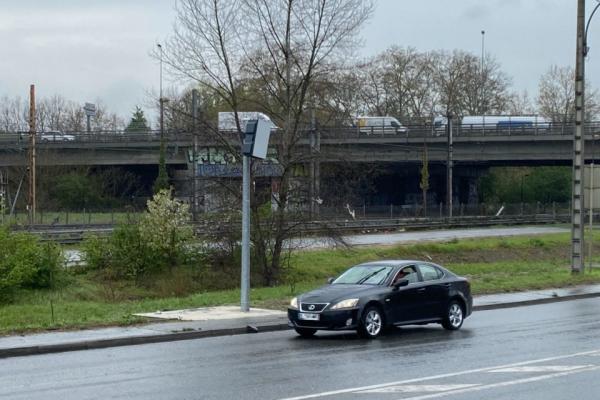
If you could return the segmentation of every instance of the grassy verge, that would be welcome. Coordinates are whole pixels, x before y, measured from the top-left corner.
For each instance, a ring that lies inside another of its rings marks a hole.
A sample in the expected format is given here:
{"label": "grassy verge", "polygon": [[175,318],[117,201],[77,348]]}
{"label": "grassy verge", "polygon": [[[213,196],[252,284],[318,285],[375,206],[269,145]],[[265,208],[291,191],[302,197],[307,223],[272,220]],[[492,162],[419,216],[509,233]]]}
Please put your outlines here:
{"label": "grassy verge", "polygon": [[[252,306],[284,309],[290,297],[323,284],[327,277],[337,275],[350,265],[364,261],[380,259],[431,259],[470,279],[474,295],[556,287],[600,282],[600,268],[578,276],[571,275],[569,265],[569,234],[557,234],[531,237],[497,238],[453,241],[445,243],[433,243],[362,248],[297,252],[293,255],[287,285],[269,288],[253,288],[251,294]],[[228,290],[189,294],[175,297],[125,285],[119,287],[118,296],[108,287],[92,279],[87,275],[70,276],[60,289],[52,291],[27,291],[20,294],[13,304],[0,306],[0,334],[5,334],[53,329],[71,329],[115,325],[127,325],[145,322],[144,318],[134,317],[133,313],[239,303],[239,290]],[[600,255],[600,235],[594,239],[598,246],[593,252]]]}

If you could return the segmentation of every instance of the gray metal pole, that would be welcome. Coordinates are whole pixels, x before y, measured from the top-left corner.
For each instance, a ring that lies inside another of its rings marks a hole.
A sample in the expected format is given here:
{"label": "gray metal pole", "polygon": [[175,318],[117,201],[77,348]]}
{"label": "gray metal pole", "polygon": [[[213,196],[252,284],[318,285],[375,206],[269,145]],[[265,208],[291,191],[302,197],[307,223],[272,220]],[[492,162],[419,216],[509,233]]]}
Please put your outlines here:
{"label": "gray metal pole", "polygon": [[192,105],[193,127],[193,144],[192,187],[193,192],[192,194],[193,206],[192,215],[195,222],[197,219],[197,215],[199,207],[198,194],[198,181],[197,183],[198,176],[197,172],[198,166],[198,162],[197,158],[198,152],[198,93],[197,89],[192,89]]}
{"label": "gray metal pole", "polygon": [[583,271],[584,261],[584,245],[583,182],[584,150],[583,130],[584,126],[584,95],[585,81],[584,56],[585,12],[585,0],[578,0],[577,21],[576,71],[575,82],[575,108],[576,112],[575,119],[575,127],[573,145],[573,188],[572,193],[571,262],[571,267],[572,273],[579,273]]}
{"label": "gray metal pole", "polygon": [[593,220],[594,202],[593,204],[594,196],[594,158],[590,165],[590,173],[589,204],[589,232],[588,245],[589,271],[591,271],[592,267],[593,235]]}
{"label": "gray metal pole", "polygon": [[447,121],[448,135],[448,139],[447,146],[448,144],[447,165],[447,197],[448,213],[448,217],[453,217],[453,127],[452,116],[448,114]]}
{"label": "gray metal pole", "polygon": [[249,302],[250,272],[250,188],[250,157],[243,155],[243,177],[242,220],[242,249],[241,272],[241,311],[248,312],[250,307]]}
{"label": "gray metal pole", "polygon": [[91,124],[90,120],[91,116],[90,115],[86,115],[86,130],[89,135],[91,132]]}

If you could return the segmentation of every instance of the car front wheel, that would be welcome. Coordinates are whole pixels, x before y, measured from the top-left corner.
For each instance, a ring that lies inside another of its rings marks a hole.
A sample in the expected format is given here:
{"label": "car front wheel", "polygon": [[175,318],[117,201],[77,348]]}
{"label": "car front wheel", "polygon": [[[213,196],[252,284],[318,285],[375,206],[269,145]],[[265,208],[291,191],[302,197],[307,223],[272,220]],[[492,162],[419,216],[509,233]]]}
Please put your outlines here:
{"label": "car front wheel", "polygon": [[302,337],[305,338],[309,338],[315,335],[316,331],[316,329],[306,328],[295,328],[296,332]]}
{"label": "car front wheel", "polygon": [[448,330],[458,330],[462,326],[464,319],[464,314],[463,309],[459,302],[455,301],[451,301],[447,308],[446,313],[442,322],[443,327]]}
{"label": "car front wheel", "polygon": [[384,319],[382,314],[379,308],[374,306],[370,306],[363,313],[361,319],[358,329],[358,334],[362,337],[371,339],[376,337],[380,335],[383,331],[384,327]]}

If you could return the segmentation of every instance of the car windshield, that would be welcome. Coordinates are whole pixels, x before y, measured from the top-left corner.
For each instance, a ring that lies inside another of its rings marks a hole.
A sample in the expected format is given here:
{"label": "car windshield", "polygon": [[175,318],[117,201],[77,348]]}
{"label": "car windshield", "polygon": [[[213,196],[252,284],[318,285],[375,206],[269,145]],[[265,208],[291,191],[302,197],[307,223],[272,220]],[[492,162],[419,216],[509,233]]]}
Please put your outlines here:
{"label": "car windshield", "polygon": [[379,285],[383,283],[390,274],[393,268],[392,266],[380,265],[359,265],[350,268],[335,280],[331,284],[356,284]]}

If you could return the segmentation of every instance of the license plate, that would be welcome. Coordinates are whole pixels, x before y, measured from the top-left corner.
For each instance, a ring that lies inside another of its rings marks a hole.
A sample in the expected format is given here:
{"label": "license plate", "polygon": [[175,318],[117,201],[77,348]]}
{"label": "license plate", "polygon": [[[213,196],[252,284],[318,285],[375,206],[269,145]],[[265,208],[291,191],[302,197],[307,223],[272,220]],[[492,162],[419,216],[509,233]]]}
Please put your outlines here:
{"label": "license plate", "polygon": [[303,320],[314,321],[318,321],[319,319],[319,314],[309,313],[299,313],[298,316],[299,319]]}

